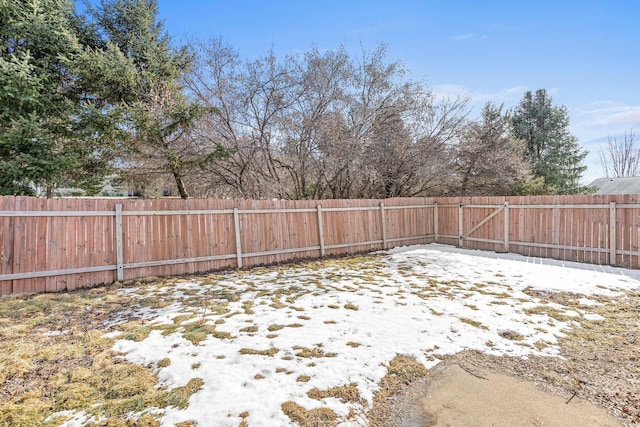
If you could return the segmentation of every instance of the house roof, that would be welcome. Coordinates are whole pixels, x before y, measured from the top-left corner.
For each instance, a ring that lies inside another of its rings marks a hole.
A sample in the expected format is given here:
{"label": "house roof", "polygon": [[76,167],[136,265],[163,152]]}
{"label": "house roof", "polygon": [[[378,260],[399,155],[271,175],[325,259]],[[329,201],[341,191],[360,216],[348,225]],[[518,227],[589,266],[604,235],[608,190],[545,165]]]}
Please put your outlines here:
{"label": "house roof", "polygon": [[640,176],[636,176],[632,177],[598,178],[588,185],[597,189],[596,194],[640,194]]}

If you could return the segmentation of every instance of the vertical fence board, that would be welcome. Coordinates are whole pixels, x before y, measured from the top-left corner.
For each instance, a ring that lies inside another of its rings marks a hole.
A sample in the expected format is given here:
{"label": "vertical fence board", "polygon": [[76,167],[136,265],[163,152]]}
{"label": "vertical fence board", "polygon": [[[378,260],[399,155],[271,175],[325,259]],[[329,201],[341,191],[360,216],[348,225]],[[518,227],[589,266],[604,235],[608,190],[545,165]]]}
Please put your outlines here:
{"label": "vertical fence board", "polygon": [[[0,231],[0,274],[12,274],[14,271],[14,238],[15,234],[14,229],[16,217],[2,217],[0,221],[2,228]],[[10,211],[14,210],[15,204],[15,197],[11,196],[0,197],[0,207],[6,211]],[[13,293],[13,280],[0,281],[0,295],[8,295]]]}
{"label": "vertical fence board", "polygon": [[[102,211],[110,214],[103,216],[46,216],[0,217],[0,275],[118,265],[119,256],[123,265],[223,255],[233,255],[233,259],[194,261],[122,269],[124,279],[155,275],[171,275],[211,270],[236,265],[238,245],[246,256],[239,258],[243,266],[281,262],[294,259],[375,250],[393,246],[432,242],[436,233],[438,242],[486,250],[504,251],[578,261],[605,264],[613,259],[620,266],[639,267],[640,247],[639,208],[625,206],[638,203],[638,195],[623,196],[553,196],[389,199],[385,200],[251,201],[218,200],[40,199],[24,197],[0,197],[0,211]],[[70,290],[112,281],[118,276],[116,270],[5,280],[0,282],[0,294]],[[236,214],[173,214],[153,216],[144,212],[234,208],[244,212]],[[116,204],[122,204],[122,250],[118,256],[117,227],[114,213]],[[615,216],[608,208],[571,208],[571,204],[608,206],[616,202]],[[523,205],[564,205],[552,208],[517,207]],[[309,209],[309,212],[280,212],[276,209]],[[561,246],[552,248],[526,245],[527,242]],[[366,208],[370,210],[331,211],[332,208]],[[401,209],[398,206],[430,205],[422,208]],[[255,209],[275,210],[267,213],[246,212]],[[126,215],[126,211],[142,211],[137,215]],[[236,240],[236,226],[240,227],[240,237]],[[601,252],[591,252],[588,248],[601,248]],[[466,233],[467,240],[457,238]],[[314,250],[295,250],[310,247]]]}

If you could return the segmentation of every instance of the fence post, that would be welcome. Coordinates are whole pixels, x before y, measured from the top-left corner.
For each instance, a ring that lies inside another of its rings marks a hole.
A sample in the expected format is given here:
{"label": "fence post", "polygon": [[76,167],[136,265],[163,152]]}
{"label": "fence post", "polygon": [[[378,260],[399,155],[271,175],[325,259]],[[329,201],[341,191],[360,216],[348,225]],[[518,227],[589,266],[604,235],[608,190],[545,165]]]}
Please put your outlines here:
{"label": "fence post", "polygon": [[459,243],[459,247],[463,247],[463,204],[459,202],[458,217],[458,227]]}
{"label": "fence post", "polygon": [[617,261],[616,258],[616,238],[617,240],[616,231],[617,216],[616,209],[616,202],[610,202],[609,207],[610,216],[609,221],[609,234],[610,242],[609,246],[610,250],[609,259],[609,264],[615,266]]}
{"label": "fence post", "polygon": [[239,216],[239,212],[238,208],[234,208],[233,212],[234,218],[235,239],[236,243],[236,247],[237,267],[242,269],[243,265],[242,259],[241,240],[240,221]]}
{"label": "fence post", "polygon": [[115,204],[115,231],[116,237],[116,277],[117,281],[124,281],[124,272],[123,241],[123,233],[122,204]]}
{"label": "fence post", "polygon": [[319,234],[320,256],[323,257],[325,256],[325,253],[324,230],[322,212],[322,207],[319,203],[317,206],[318,229]]}
{"label": "fence post", "polygon": [[385,211],[384,202],[380,202],[380,208],[381,228],[382,232],[383,250],[387,250],[387,237],[386,230]]}
{"label": "fence post", "polygon": [[504,250],[507,254],[509,251],[509,223],[510,219],[509,214],[509,203],[505,201],[504,206]]}
{"label": "fence post", "polygon": [[438,213],[438,204],[436,201],[434,204],[434,235],[435,243],[438,243],[438,224],[439,220]]}

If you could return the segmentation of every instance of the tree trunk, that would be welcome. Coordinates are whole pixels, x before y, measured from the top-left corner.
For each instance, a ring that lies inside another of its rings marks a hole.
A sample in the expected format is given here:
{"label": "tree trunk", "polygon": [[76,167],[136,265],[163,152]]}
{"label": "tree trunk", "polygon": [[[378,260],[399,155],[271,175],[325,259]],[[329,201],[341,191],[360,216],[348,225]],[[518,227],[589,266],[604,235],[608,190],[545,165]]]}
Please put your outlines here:
{"label": "tree trunk", "polygon": [[181,198],[186,200],[189,196],[184,184],[183,178],[181,173],[177,171],[172,171],[172,172],[176,182],[178,190],[179,193]]}

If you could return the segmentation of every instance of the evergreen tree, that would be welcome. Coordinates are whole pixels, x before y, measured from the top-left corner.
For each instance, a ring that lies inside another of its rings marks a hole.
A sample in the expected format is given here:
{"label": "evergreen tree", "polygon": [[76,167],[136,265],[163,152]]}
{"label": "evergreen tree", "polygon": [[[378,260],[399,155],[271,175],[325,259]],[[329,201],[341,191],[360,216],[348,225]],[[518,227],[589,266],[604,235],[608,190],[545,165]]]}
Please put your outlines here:
{"label": "evergreen tree", "polygon": [[101,172],[106,172],[104,151],[83,139],[78,119],[82,97],[73,77],[64,60],[75,53],[79,48],[78,36],[82,33],[81,22],[74,14],[73,4],[66,0],[5,0],[0,3],[0,39],[2,43],[0,55],[0,194],[35,194],[37,190],[44,190],[49,197],[53,189],[62,185],[74,185],[93,189],[101,183]]}
{"label": "evergreen tree", "polygon": [[583,162],[587,154],[580,146],[576,137],[568,131],[569,119],[565,106],[553,106],[551,98],[544,89],[539,89],[534,93],[527,91],[513,115],[512,120],[514,135],[526,143],[526,156],[532,166],[534,177],[544,179],[545,192],[560,194],[577,194],[587,191],[586,187],[580,185],[579,181],[586,168]]}
{"label": "evergreen tree", "polygon": [[190,65],[192,58],[186,49],[177,49],[171,46],[169,38],[158,19],[157,1],[153,0],[103,0],[97,8],[90,8],[90,14],[96,27],[103,36],[102,45],[99,49],[86,49],[73,60],[83,85],[100,100],[98,106],[88,111],[95,121],[102,122],[105,130],[113,123],[111,138],[119,143],[120,165],[134,177],[141,171],[145,174],[171,174],[181,197],[186,199],[189,195],[184,182],[184,178],[189,169],[228,154],[220,145],[206,146],[198,142],[193,132],[198,119],[204,114],[214,112],[203,108],[200,104],[188,101],[179,82],[181,76]]}

